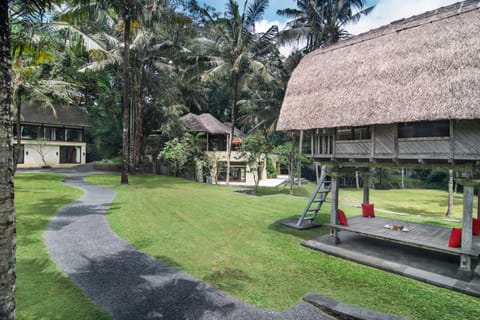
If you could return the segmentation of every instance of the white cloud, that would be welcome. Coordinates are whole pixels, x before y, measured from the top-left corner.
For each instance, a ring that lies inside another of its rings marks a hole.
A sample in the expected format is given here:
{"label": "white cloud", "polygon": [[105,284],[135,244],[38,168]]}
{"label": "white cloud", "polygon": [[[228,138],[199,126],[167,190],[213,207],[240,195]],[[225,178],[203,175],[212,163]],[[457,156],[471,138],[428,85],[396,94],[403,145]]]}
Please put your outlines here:
{"label": "white cloud", "polygon": [[281,30],[285,27],[285,22],[281,22],[277,20],[269,21],[264,19],[262,20],[261,20],[255,24],[255,31],[258,32],[265,32],[269,30],[272,26],[277,25],[280,31]]}
{"label": "white cloud", "polygon": [[422,1],[414,0],[380,0],[373,11],[368,16],[362,17],[358,23],[347,26],[348,32],[352,34],[359,34],[381,26],[389,24],[389,23],[403,18],[407,18],[416,15],[448,5],[458,2],[458,0],[420,0]]}

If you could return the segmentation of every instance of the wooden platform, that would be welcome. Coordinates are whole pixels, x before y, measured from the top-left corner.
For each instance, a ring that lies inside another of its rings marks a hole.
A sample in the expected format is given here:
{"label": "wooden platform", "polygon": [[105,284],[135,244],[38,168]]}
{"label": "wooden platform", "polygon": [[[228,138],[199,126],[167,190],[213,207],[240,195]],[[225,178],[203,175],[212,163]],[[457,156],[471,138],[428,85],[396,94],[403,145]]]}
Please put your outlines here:
{"label": "wooden platform", "polygon": [[[465,254],[477,258],[480,256],[480,236],[474,236],[472,240],[472,250],[469,252],[464,252],[459,248],[454,248],[448,247],[451,229],[452,228],[390,219],[381,217],[367,218],[360,216],[348,218],[348,226],[336,225],[330,225],[328,226],[340,230],[345,230],[369,237],[391,241],[406,245],[442,252],[455,255],[460,255]],[[387,225],[402,225],[408,229],[408,232],[402,231],[396,231],[384,227]],[[341,239],[341,232],[339,238]]]}

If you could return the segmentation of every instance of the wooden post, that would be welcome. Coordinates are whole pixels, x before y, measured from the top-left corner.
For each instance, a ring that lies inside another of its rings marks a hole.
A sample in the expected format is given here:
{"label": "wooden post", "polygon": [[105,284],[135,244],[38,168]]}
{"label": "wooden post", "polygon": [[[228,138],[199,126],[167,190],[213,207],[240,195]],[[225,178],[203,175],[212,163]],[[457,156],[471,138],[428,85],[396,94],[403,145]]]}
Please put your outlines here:
{"label": "wooden post", "polygon": [[363,203],[368,204],[369,202],[369,195],[370,177],[370,172],[362,172],[361,176],[363,181]]}
{"label": "wooden post", "polygon": [[[298,166],[297,170],[298,180],[298,186],[301,187],[301,171],[302,165],[300,160],[299,159],[297,166]],[[299,154],[301,155],[303,152],[303,130],[300,130],[299,143]]]}
{"label": "wooden post", "polygon": [[[473,164],[466,165],[465,179],[461,180],[460,182],[463,186],[463,215],[462,232],[461,251],[467,253],[471,253],[472,247],[472,223],[473,213],[474,191],[475,186],[480,183],[478,180],[473,180]],[[461,254],[460,265],[457,275],[460,279],[469,280],[471,279],[473,275],[471,263],[471,256],[467,254]]]}
{"label": "wooden post", "polygon": [[[337,215],[338,205],[338,199],[339,191],[338,184],[339,174],[339,170],[337,167],[333,167],[331,175],[330,173],[331,179],[331,198],[332,202],[331,207],[331,211],[330,224],[333,226],[337,225],[338,221]],[[331,231],[331,240],[335,245],[340,243],[340,240],[338,236],[338,229],[332,226]]]}

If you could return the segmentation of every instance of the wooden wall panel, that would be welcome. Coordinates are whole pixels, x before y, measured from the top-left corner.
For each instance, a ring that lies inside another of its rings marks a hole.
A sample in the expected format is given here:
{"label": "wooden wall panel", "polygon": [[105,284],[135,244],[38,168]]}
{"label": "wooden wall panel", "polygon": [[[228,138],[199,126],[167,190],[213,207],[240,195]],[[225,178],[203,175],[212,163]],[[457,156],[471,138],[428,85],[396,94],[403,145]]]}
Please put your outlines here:
{"label": "wooden wall panel", "polygon": [[361,140],[363,141],[337,141],[336,144],[336,156],[346,155],[344,154],[350,155],[369,156],[371,152],[371,141],[365,141]]}
{"label": "wooden wall panel", "polygon": [[388,125],[376,125],[374,131],[375,129],[375,156],[393,156],[395,149],[396,125],[392,124]]}
{"label": "wooden wall panel", "polygon": [[455,123],[455,133],[454,131],[455,139],[455,159],[472,159],[470,158],[480,159],[480,120],[460,120]]}
{"label": "wooden wall panel", "polygon": [[413,139],[399,139],[398,146],[399,144],[399,150],[398,157],[403,159],[407,158],[418,159],[416,158],[441,159],[448,159],[450,155],[450,142],[449,138],[415,138]]}

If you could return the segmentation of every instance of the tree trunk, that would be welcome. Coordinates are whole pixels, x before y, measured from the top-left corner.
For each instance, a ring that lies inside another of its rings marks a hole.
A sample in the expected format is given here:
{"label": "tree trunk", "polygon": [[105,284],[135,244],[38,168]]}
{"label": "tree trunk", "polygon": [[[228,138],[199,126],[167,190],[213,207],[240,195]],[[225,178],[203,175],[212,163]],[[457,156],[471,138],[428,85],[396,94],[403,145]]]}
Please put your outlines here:
{"label": "tree trunk", "polygon": [[19,91],[17,95],[13,97],[13,105],[14,109],[16,112],[16,134],[17,136],[16,147],[14,151],[13,175],[15,175],[17,167],[18,160],[20,155],[21,143],[22,142],[21,137],[21,94]]}
{"label": "tree trunk", "polygon": [[405,185],[404,181],[405,175],[405,170],[403,167],[401,170],[401,189],[405,189]]}
{"label": "tree trunk", "polygon": [[131,100],[130,87],[131,81],[129,63],[130,65],[130,54],[129,50],[130,44],[130,24],[131,20],[130,13],[131,4],[127,1],[124,13],[124,31],[123,38],[124,36],[123,77],[122,100],[123,106],[123,121],[122,144],[122,167],[121,184],[128,184],[129,160],[129,136],[130,118]]}
{"label": "tree trunk", "polygon": [[358,171],[355,171],[355,177],[356,185],[356,189],[360,189],[359,173]]}
{"label": "tree trunk", "polygon": [[449,169],[449,173],[448,192],[448,205],[447,209],[446,216],[450,217],[453,213],[453,190],[454,192],[453,183],[453,170],[451,169]]}
{"label": "tree trunk", "polygon": [[13,127],[12,98],[11,62],[10,49],[10,35],[8,10],[9,0],[0,0],[0,124],[0,220],[0,319],[14,319],[15,313],[15,282],[16,278],[15,263],[16,241],[16,230],[14,200],[13,171],[13,142],[12,131]]}
{"label": "tree trunk", "polygon": [[232,72],[232,95],[231,118],[231,123],[230,136],[227,142],[227,157],[226,180],[226,185],[229,185],[230,177],[230,163],[232,147],[232,142],[234,135],[235,125],[236,107],[238,96],[238,75],[236,72]]}
{"label": "tree trunk", "polygon": [[143,91],[143,79],[144,75],[142,70],[142,74],[139,80],[139,84],[135,90],[135,108],[136,112],[135,123],[135,132],[134,155],[134,161],[133,163],[135,167],[140,163],[141,153],[142,155],[143,137],[143,101],[142,97]]}

